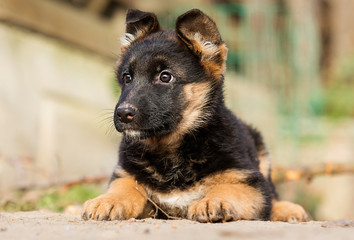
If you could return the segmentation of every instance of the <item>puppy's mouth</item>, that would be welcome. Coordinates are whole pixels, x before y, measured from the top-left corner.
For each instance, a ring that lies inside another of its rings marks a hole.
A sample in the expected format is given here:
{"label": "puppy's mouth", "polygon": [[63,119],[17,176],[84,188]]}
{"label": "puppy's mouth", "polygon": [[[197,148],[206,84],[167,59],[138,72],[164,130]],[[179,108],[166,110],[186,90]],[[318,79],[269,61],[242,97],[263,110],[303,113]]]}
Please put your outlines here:
{"label": "puppy's mouth", "polygon": [[[126,139],[132,141],[137,141],[147,139],[153,137],[157,137],[163,135],[164,135],[159,132],[155,132],[157,131],[153,129],[138,129],[128,128],[126,129],[122,129],[122,131],[121,131]],[[167,134],[168,132],[164,133]]]}
{"label": "puppy's mouth", "polygon": [[130,126],[126,125],[125,126],[120,124],[119,125],[115,125],[117,131],[121,133],[123,133],[124,137],[129,140],[140,140],[147,139],[152,137],[156,137],[163,136],[170,133],[171,129],[170,129],[168,124],[161,126],[152,128],[148,128],[140,127],[135,124],[134,123],[134,127],[131,123]]}
{"label": "puppy's mouth", "polygon": [[126,139],[132,141],[142,140],[151,137],[151,131],[142,129],[138,129],[126,128],[128,129],[124,129],[121,131]]}

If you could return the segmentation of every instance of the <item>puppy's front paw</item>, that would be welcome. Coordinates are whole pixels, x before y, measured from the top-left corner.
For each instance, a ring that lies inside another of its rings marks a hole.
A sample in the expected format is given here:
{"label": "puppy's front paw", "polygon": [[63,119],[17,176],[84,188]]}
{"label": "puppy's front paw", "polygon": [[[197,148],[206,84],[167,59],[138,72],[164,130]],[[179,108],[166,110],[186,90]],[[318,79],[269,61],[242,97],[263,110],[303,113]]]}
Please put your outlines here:
{"label": "puppy's front paw", "polygon": [[296,222],[305,222],[309,220],[309,217],[303,208],[303,207],[297,204],[286,201],[274,201],[273,203],[271,220],[273,221]]}
{"label": "puppy's front paw", "polygon": [[222,222],[233,221],[238,220],[237,214],[232,204],[227,201],[220,198],[205,198],[200,201],[190,206],[188,210],[188,218],[191,220],[195,220],[202,223],[211,222]]}
{"label": "puppy's front paw", "polygon": [[85,202],[83,207],[82,218],[85,220],[93,219],[91,220],[119,220],[128,219],[134,217],[138,216],[132,216],[131,212],[134,212],[134,208],[133,203],[122,199],[119,195],[110,193],[106,193],[96,198],[89,200]]}
{"label": "puppy's front paw", "polygon": [[107,193],[100,196],[91,200],[86,201],[83,207],[82,218],[85,220],[93,219],[94,220],[121,220],[133,218],[138,218],[143,212],[145,207],[146,201],[146,193],[143,187],[137,184],[136,180],[129,178],[117,178],[110,183],[109,189]]}

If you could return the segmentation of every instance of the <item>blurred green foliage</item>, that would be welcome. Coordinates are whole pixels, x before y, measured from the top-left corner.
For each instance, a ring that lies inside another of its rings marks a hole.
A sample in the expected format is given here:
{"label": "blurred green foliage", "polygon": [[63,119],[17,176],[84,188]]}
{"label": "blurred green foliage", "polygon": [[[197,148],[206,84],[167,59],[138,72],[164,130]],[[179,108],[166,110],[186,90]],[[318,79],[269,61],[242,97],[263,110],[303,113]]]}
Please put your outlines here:
{"label": "blurred green foliage", "polygon": [[12,212],[17,211],[29,211],[41,209],[46,209],[52,211],[61,212],[65,210],[65,208],[71,205],[76,205],[84,203],[86,200],[91,199],[97,196],[102,193],[102,187],[98,185],[88,184],[84,184],[71,187],[65,190],[59,188],[55,188],[47,190],[32,190],[29,192],[18,192],[14,193],[9,197],[1,199],[0,203],[0,211],[8,211]]}
{"label": "blurred green foliage", "polygon": [[350,84],[351,83],[344,83],[335,81],[325,90],[324,99],[324,104],[323,115],[332,119],[337,119],[345,117],[354,117],[354,83]]}
{"label": "blurred green foliage", "polygon": [[69,188],[64,194],[57,190],[51,193],[47,194],[42,197],[38,203],[38,207],[42,209],[46,209],[54,211],[62,211],[68,206],[74,204],[81,204],[87,200],[96,197],[101,193],[100,189],[93,185],[87,185],[80,185]]}

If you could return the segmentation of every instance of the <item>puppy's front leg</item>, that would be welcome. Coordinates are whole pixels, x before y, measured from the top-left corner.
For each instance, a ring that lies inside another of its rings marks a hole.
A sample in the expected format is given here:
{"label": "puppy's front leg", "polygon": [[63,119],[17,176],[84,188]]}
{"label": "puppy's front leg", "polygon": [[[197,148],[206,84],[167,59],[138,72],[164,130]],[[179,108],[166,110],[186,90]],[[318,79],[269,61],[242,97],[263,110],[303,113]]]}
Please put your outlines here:
{"label": "puppy's front leg", "polygon": [[216,186],[201,200],[191,205],[188,210],[188,219],[195,220],[201,222],[218,222],[233,221],[243,219],[248,220],[255,219],[259,219],[262,211],[264,210],[266,203],[265,198],[261,192],[261,191],[246,184],[239,183],[241,184],[221,184]]}
{"label": "puppy's front leg", "polygon": [[143,187],[137,184],[134,179],[128,178],[117,178],[111,182],[107,193],[101,195],[96,198],[86,201],[84,205],[82,215],[83,219],[87,220],[91,219],[96,220],[120,220],[134,218],[138,217],[142,214],[147,201],[144,196],[146,196],[146,192]]}

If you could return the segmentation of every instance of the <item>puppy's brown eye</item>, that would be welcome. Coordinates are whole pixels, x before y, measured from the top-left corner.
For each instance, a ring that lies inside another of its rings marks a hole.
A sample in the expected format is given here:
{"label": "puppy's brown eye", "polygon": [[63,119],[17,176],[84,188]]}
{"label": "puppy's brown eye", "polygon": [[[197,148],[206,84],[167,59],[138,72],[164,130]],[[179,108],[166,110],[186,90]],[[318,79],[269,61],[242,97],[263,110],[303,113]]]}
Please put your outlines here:
{"label": "puppy's brown eye", "polygon": [[162,72],[160,75],[159,79],[161,79],[159,80],[165,83],[168,83],[172,81],[173,79],[172,73],[171,75],[169,72]]}
{"label": "puppy's brown eye", "polygon": [[132,80],[132,78],[130,74],[129,73],[125,73],[124,75],[123,73],[123,81],[126,83],[130,83]]}

